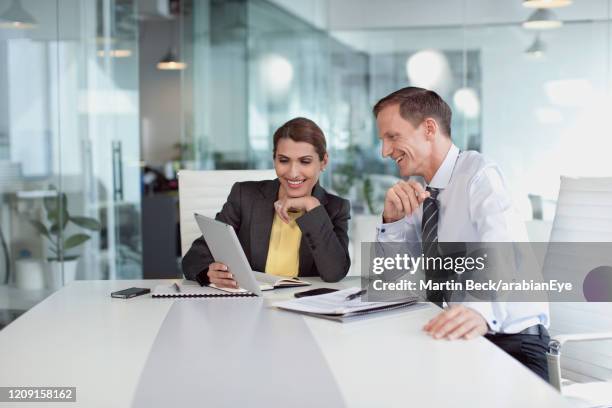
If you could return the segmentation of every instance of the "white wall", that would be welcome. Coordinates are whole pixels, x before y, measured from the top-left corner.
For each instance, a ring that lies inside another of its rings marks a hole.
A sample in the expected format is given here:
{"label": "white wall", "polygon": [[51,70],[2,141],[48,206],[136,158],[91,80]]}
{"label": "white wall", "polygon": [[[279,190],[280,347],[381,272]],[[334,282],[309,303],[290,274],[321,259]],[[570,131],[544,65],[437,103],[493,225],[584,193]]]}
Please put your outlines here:
{"label": "white wall", "polygon": [[[609,75],[606,71],[607,50],[610,46],[605,24],[571,24],[544,37],[549,47],[543,60],[528,59],[523,53],[524,43],[515,39],[523,34],[516,28],[489,30],[490,36],[481,36],[483,91],[483,151],[501,165],[515,190],[539,194],[556,199],[560,175],[585,176],[611,176],[612,172],[607,153],[612,149],[611,129],[608,117],[611,107],[610,102]],[[561,80],[582,80],[586,87],[584,92],[566,87],[570,97],[563,101],[548,92],[551,82]],[[545,109],[550,117],[541,117]]]}

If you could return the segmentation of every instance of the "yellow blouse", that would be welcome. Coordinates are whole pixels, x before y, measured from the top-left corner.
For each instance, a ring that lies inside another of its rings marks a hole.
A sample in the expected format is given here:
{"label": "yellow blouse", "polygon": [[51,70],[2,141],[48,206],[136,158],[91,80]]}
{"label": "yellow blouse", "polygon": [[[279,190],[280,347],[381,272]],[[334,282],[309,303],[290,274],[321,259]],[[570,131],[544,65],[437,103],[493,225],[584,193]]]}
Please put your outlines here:
{"label": "yellow blouse", "polygon": [[302,234],[300,229],[295,220],[301,216],[304,212],[288,212],[291,220],[288,224],[282,221],[278,214],[275,214],[270,235],[270,241],[265,270],[264,272],[280,276],[294,277],[298,276],[299,268],[299,250]]}

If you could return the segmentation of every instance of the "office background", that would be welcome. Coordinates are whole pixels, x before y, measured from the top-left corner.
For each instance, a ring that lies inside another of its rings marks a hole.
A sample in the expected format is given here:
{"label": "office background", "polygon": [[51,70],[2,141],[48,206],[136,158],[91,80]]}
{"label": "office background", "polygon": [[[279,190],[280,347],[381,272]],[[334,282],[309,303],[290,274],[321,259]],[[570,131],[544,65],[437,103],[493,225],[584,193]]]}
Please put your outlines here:
{"label": "office background", "polygon": [[[178,276],[177,169],[271,169],[271,138],[275,129],[291,117],[306,116],[320,124],[328,138],[331,164],[321,183],[352,201],[352,244],[371,239],[386,188],[397,179],[394,163],[382,160],[371,108],[379,98],[400,87],[414,85],[436,89],[453,107],[452,139],[460,148],[479,150],[500,165],[534,241],[548,241],[561,176],[612,176],[609,157],[612,146],[609,115],[612,110],[611,0],[578,0],[531,24],[539,28],[524,27],[534,11],[519,0],[378,0],[167,0],[0,0],[0,227],[2,242],[0,253],[1,327],[61,286],[54,274],[69,279],[119,279]],[[612,372],[612,355],[606,345],[595,351],[607,376]],[[601,317],[595,314],[581,325],[601,324]],[[48,249],[60,242],[59,256]]]}

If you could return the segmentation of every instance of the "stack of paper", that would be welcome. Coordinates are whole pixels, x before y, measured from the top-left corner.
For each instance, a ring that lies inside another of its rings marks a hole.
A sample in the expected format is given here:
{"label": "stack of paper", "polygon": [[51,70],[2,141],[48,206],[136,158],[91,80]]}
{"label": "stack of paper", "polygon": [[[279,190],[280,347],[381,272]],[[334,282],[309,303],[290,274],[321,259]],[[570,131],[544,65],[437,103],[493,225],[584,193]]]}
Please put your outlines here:
{"label": "stack of paper", "polygon": [[283,309],[303,313],[308,315],[342,321],[352,317],[361,316],[367,314],[400,308],[412,305],[416,303],[418,299],[416,296],[405,298],[399,301],[389,302],[363,302],[360,297],[347,301],[347,297],[360,291],[360,288],[355,287],[339,291],[322,295],[301,298],[293,300],[275,303],[274,306]]}

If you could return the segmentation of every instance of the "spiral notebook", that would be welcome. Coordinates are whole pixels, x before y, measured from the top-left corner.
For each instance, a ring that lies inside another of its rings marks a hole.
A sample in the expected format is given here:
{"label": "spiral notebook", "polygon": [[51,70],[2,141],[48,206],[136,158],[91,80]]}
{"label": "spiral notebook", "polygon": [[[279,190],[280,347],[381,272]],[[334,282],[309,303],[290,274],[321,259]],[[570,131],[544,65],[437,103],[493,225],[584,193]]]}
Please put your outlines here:
{"label": "spiral notebook", "polygon": [[152,290],[152,298],[215,298],[238,297],[256,297],[256,295],[250,292],[242,290],[243,291],[229,292],[207,286],[200,286],[196,282],[192,283],[175,283],[171,285],[158,285]]}

